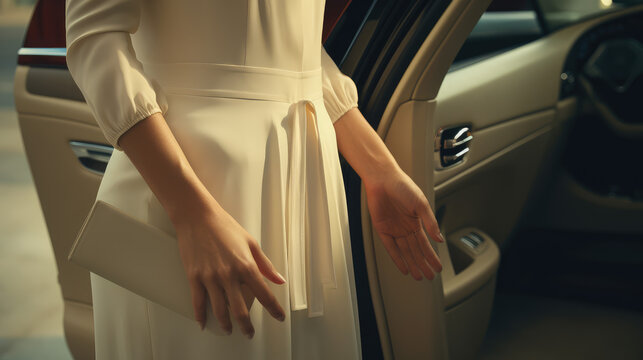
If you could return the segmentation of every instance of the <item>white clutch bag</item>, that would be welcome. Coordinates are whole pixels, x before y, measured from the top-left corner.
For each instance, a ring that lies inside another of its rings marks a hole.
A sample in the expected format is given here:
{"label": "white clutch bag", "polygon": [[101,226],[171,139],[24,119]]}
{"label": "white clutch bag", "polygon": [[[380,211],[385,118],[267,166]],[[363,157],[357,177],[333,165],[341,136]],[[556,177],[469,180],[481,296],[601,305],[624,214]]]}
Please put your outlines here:
{"label": "white clutch bag", "polygon": [[[112,205],[100,200],[96,200],[85,220],[68,255],[69,260],[141,296],[195,321],[195,326],[199,326],[194,316],[189,283],[180,256],[176,239],[159,229],[130,216]],[[207,315],[205,328],[219,335],[226,335],[213,313],[208,299],[207,306]],[[255,299],[254,293],[244,284],[240,285],[248,311]],[[235,318],[230,311],[231,320],[235,325]]]}

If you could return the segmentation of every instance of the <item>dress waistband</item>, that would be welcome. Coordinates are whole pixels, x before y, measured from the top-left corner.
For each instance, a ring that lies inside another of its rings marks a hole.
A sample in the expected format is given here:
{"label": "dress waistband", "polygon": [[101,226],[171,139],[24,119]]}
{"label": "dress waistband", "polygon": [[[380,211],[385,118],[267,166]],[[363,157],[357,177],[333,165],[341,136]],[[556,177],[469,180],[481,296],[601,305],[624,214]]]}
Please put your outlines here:
{"label": "dress waistband", "polygon": [[200,96],[229,97],[286,102],[293,103],[302,99],[314,100],[322,97],[322,68],[304,71],[293,71],[284,69],[231,64],[207,63],[184,63],[143,63],[145,71],[160,83],[164,91],[169,93],[190,94]]}

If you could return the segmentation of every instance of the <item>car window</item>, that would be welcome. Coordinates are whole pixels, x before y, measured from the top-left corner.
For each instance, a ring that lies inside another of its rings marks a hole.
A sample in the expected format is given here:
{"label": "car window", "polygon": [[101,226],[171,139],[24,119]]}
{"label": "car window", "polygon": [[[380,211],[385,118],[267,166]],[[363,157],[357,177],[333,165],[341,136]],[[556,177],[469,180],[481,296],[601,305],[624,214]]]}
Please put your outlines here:
{"label": "car window", "polygon": [[555,30],[587,18],[606,12],[618,10],[628,6],[632,6],[642,4],[643,0],[594,0],[590,1],[586,0],[536,0],[538,5],[542,10],[545,23],[549,30]]}
{"label": "car window", "polygon": [[475,26],[455,58],[453,66],[458,68],[481,59],[497,54],[540,38],[544,33],[531,0],[494,0]]}

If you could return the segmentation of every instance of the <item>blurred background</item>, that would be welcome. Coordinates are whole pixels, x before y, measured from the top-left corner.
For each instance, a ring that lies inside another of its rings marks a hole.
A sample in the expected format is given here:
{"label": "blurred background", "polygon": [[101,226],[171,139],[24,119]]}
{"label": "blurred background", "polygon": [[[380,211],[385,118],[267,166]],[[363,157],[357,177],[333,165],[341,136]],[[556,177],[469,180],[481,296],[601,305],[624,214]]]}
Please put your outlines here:
{"label": "blurred background", "polygon": [[13,80],[17,59],[17,52],[21,45],[36,0],[0,0],[0,288],[0,359],[5,360],[49,359],[72,360],[63,336],[63,303],[56,275],[57,271],[51,245],[31,174],[24,151],[13,100]]}

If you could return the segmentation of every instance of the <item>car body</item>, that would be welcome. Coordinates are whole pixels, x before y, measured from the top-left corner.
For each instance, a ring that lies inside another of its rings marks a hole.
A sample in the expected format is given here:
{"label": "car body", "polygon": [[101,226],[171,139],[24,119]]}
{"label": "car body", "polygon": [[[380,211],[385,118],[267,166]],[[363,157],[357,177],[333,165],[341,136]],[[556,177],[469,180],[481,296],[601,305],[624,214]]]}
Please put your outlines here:
{"label": "car body", "polygon": [[[448,242],[436,245],[445,269],[434,281],[420,283],[399,273],[370,223],[363,187],[357,174],[342,160],[349,214],[364,359],[470,359],[476,357],[488,326],[497,285],[549,294],[572,288],[564,296],[640,308],[641,293],[635,293],[636,276],[619,272],[629,265],[622,263],[601,278],[606,284],[617,279],[627,285],[618,288],[586,286],[562,282],[561,272],[585,281],[579,270],[594,263],[602,254],[592,252],[568,266],[569,246],[585,242],[595,245],[619,235],[643,236],[643,178],[632,170],[631,154],[641,155],[643,117],[636,107],[641,98],[641,72],[638,67],[643,19],[643,7],[635,2],[577,19],[567,11],[543,11],[556,2],[468,0],[398,1],[327,1],[323,46],[344,72],[353,78],[359,90],[359,107],[404,170],[422,188],[431,204]],[[68,346],[76,359],[93,359],[93,329],[89,272],[67,261],[68,250],[95,198],[101,176],[112,152],[65,65],[64,0],[39,0],[15,68],[14,94],[25,148],[53,246],[65,305],[64,324]],[[554,267],[548,282],[529,271],[515,271],[519,263],[537,265],[553,252]],[[619,251],[628,252],[642,244],[623,242]],[[543,236],[549,253],[532,244]],[[626,64],[609,62],[613,58],[635,59]],[[595,289],[609,288],[609,295],[597,296]]]}

